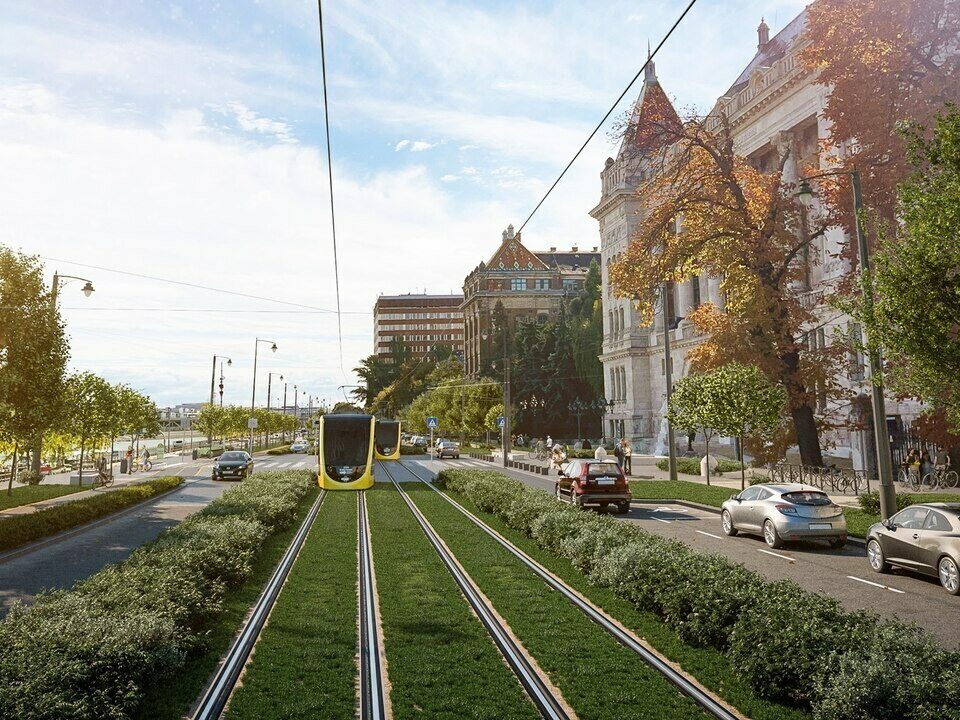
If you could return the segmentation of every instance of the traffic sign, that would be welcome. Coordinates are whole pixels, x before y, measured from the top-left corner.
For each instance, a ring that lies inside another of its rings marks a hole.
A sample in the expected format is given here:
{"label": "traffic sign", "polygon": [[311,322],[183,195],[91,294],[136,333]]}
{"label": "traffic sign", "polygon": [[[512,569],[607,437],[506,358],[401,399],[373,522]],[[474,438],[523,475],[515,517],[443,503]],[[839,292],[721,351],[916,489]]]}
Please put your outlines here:
{"label": "traffic sign", "polygon": [[253,417],[252,417],[248,419],[248,429],[256,429],[258,426],[258,422],[257,418]]}
{"label": "traffic sign", "polygon": [[426,425],[428,429],[435,429],[439,427],[439,422],[437,417],[430,416],[426,418]]}
{"label": "traffic sign", "polygon": [[505,424],[505,420],[504,416],[499,416],[497,419],[497,427],[502,430]]}

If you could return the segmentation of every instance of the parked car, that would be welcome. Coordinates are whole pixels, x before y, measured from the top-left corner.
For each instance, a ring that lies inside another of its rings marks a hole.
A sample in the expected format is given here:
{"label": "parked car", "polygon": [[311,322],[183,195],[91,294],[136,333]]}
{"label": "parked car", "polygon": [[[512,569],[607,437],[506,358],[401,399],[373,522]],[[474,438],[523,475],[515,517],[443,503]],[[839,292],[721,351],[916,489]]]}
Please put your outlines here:
{"label": "parked car", "polygon": [[428,438],[421,436],[412,436],[410,444],[414,446],[419,448],[426,449],[428,442]]}
{"label": "parked car", "polygon": [[228,451],[221,454],[214,462],[212,480],[221,480],[229,478],[243,479],[252,474],[254,467],[254,462],[251,456],[245,451]]}
{"label": "parked car", "polygon": [[908,506],[885,521],[871,526],[867,535],[867,558],[873,570],[879,573],[888,572],[893,565],[928,575],[937,577],[945,590],[952,595],[960,595],[960,513],[960,503],[931,503]]}
{"label": "parked car", "polygon": [[619,465],[613,461],[601,461],[585,459],[575,459],[563,465],[555,484],[555,494],[558,500],[566,500],[579,507],[590,505],[596,505],[603,509],[615,504],[621,514],[629,511],[631,496],[629,485]]}
{"label": "parked car", "polygon": [[444,457],[448,457],[458,459],[460,455],[460,447],[458,443],[451,441],[444,441],[437,446],[437,455],[438,459],[443,459]]}
{"label": "parked car", "polygon": [[734,536],[741,532],[761,535],[770,548],[781,548],[785,542],[819,539],[826,539],[834,549],[845,546],[847,535],[846,521],[841,507],[832,502],[824,492],[813,486],[795,483],[752,485],[722,504],[721,520],[725,535]]}
{"label": "parked car", "polygon": [[291,452],[295,453],[306,452],[308,448],[308,444],[302,440],[297,440],[291,444],[290,448]]}

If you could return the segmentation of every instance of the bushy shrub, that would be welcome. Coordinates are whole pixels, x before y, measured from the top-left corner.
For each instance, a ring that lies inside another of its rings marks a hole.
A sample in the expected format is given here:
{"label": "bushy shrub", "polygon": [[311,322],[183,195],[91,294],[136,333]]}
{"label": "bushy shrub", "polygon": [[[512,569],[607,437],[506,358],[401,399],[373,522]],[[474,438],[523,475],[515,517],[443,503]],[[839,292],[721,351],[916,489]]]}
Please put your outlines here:
{"label": "bushy shrub", "polygon": [[0,716],[27,720],[65,718],[80,720],[129,717],[139,706],[145,684],[169,677],[183,663],[188,652],[202,645],[208,624],[220,614],[226,589],[246,581],[265,537],[293,521],[299,502],[316,481],[310,471],[258,474],[220,496],[200,512],[135,551],[125,562],[104,569],[70,590],[41,594],[32,606],[16,605],[0,626]]}
{"label": "bushy shrub", "polygon": [[[676,460],[678,473],[700,476],[700,458],[677,457]],[[657,461],[656,465],[661,471],[669,471],[669,462],[666,458]],[[711,474],[722,474],[718,471]]]}
{"label": "bushy shrub", "polygon": [[[863,494],[858,497],[858,501],[864,512],[874,515],[879,515],[881,510],[880,505],[880,495],[878,490],[872,492]],[[908,493],[896,493],[896,505],[898,511],[903,509],[911,505],[915,502],[912,496]]]}
{"label": "bushy shrub", "polygon": [[569,559],[593,584],[609,588],[641,610],[653,612],[674,628],[686,643],[720,649],[760,696],[815,710],[818,720],[907,718],[913,720],[960,719],[960,655],[939,650],[934,640],[923,632],[883,621],[866,612],[848,612],[834,599],[807,591],[790,581],[768,582],[758,574],[717,555],[703,555],[678,541],[666,539],[605,515],[576,510],[495,471],[451,470],[441,472],[438,484],[467,496],[480,509],[497,515],[512,527],[531,536],[540,547]]}
{"label": "bushy shrub", "polygon": [[[726,472],[739,472],[742,468],[742,464],[740,461],[725,459],[727,458],[717,458],[716,471],[718,475]],[[698,463],[698,473],[699,471],[699,461]]]}

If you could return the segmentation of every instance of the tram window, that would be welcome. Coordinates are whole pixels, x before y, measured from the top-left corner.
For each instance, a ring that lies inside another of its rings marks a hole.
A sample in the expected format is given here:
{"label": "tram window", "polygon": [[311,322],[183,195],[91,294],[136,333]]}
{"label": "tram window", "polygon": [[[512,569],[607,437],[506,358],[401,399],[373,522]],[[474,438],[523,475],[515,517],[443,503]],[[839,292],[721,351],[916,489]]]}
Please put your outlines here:
{"label": "tram window", "polygon": [[370,420],[369,416],[338,417],[335,421],[326,420],[324,424],[324,455],[325,463],[329,465],[346,466],[364,466],[368,461]]}
{"label": "tram window", "polygon": [[399,436],[400,423],[396,421],[381,421],[377,420],[375,430],[375,445],[378,452],[382,455],[388,455],[393,453],[396,449],[398,444]]}

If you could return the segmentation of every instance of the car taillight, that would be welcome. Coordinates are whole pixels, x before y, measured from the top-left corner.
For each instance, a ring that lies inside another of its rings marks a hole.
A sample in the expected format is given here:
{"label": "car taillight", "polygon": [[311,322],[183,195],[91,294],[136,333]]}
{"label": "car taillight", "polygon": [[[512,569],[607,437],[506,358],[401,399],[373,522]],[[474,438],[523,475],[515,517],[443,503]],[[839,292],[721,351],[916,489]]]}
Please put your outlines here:
{"label": "car taillight", "polygon": [[783,504],[776,504],[775,506],[778,511],[782,514],[787,515],[797,515],[797,510],[793,505]]}

